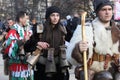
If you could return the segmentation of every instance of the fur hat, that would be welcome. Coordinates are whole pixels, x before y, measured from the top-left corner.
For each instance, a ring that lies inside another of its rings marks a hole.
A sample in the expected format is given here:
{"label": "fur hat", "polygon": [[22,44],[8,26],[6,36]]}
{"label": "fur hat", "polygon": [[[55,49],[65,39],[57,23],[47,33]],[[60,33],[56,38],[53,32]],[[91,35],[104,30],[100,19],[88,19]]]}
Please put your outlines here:
{"label": "fur hat", "polygon": [[97,13],[101,8],[107,5],[110,5],[112,8],[112,3],[108,0],[94,0],[93,4],[95,12]]}
{"label": "fur hat", "polygon": [[47,8],[45,16],[46,19],[48,19],[51,14],[55,12],[60,14],[61,13],[59,8],[55,6],[50,6],[52,7]]}

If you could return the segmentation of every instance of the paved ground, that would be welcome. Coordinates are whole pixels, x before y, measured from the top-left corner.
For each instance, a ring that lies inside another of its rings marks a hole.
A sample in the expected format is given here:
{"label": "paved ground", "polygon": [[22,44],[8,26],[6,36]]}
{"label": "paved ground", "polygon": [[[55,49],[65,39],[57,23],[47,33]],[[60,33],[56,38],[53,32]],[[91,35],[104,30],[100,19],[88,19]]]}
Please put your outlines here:
{"label": "paved ground", "polygon": [[0,53],[0,80],[9,80],[8,77],[9,76],[5,76],[3,70],[4,72],[4,70],[3,66],[4,68],[3,63],[2,55]]}
{"label": "paved ground", "polygon": [[[8,77],[9,76],[4,75],[3,69],[4,71],[3,65],[4,67],[3,62],[2,55],[0,53],[0,80],[9,80]],[[76,80],[74,77],[74,72],[72,68],[70,71],[70,80]]]}

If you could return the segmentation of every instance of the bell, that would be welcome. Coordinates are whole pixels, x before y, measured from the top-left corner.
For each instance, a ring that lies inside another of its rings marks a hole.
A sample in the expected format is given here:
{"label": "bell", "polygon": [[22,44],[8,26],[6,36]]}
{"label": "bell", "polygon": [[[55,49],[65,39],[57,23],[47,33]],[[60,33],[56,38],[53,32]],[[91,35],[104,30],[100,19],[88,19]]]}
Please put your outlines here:
{"label": "bell", "polygon": [[66,47],[65,45],[62,46],[60,46],[61,53],[60,56],[60,65],[62,68],[66,68],[69,67],[69,64],[66,58],[66,49],[65,51]]}
{"label": "bell", "polygon": [[20,56],[25,56],[25,52],[24,49],[21,49],[21,51],[19,53]]}
{"label": "bell", "polygon": [[34,66],[38,60],[40,55],[41,54],[36,54],[38,55],[29,55],[27,59],[27,63],[31,65],[32,66]]}
{"label": "bell", "polygon": [[28,56],[27,61],[31,66],[34,66],[38,60],[40,55],[41,50],[37,48],[33,53],[33,54]]}
{"label": "bell", "polygon": [[25,59],[25,52],[23,48],[23,45],[22,47],[21,45],[20,50],[19,54],[18,54],[21,61],[24,61]]}
{"label": "bell", "polygon": [[54,48],[49,48],[48,51],[47,59],[46,64],[45,72],[49,78],[50,76],[51,78],[52,74],[56,73],[56,67],[54,57]]}
{"label": "bell", "polygon": [[[69,63],[68,63],[67,59],[60,58],[60,66],[63,67],[69,67]],[[60,54],[63,55],[65,54]]]}
{"label": "bell", "polygon": [[21,46],[19,47],[20,53],[19,51],[19,56],[25,56],[25,52],[23,46]]}
{"label": "bell", "polygon": [[49,78],[50,76],[51,78],[52,74],[56,73],[56,68],[54,59],[52,62],[47,60],[46,65],[46,66],[45,72]]}

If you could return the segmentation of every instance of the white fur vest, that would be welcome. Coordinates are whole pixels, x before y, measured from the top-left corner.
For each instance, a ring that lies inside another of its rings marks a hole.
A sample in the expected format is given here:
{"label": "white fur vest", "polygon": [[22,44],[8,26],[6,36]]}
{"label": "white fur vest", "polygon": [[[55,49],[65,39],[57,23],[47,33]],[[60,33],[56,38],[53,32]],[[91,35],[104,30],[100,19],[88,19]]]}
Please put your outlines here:
{"label": "white fur vest", "polygon": [[[113,44],[111,32],[111,30],[106,30],[104,25],[100,22],[98,18],[96,18],[93,22],[92,20],[92,24],[90,23],[86,23],[85,27],[86,31],[86,40],[88,41],[89,45],[89,49],[88,54],[89,52],[88,59],[92,57],[93,53],[93,47],[95,51],[95,52],[99,54],[105,54],[103,55],[110,54],[111,56],[115,53],[117,54],[120,52],[118,51],[119,41],[117,41],[117,42]],[[67,59],[71,64],[75,65],[79,65],[81,63],[79,63],[74,59],[73,59],[71,55],[72,55],[73,49],[74,49],[76,44],[80,41],[82,40],[81,31],[81,27],[82,26],[78,25],[74,33],[72,38],[71,39],[70,44],[68,46],[67,51],[66,49],[67,55]],[[94,61],[90,68],[94,70],[95,71],[100,71],[104,70],[104,62],[102,62]],[[94,48],[93,45],[94,41],[96,44],[96,45]],[[107,65],[110,67],[110,64]],[[94,35],[94,39],[93,37]]]}

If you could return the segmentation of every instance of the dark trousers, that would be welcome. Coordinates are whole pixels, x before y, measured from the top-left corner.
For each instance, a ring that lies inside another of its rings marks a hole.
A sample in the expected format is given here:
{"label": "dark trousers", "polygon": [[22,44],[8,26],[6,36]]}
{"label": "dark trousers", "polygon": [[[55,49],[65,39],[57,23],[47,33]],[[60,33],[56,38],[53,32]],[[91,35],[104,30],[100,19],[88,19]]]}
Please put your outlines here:
{"label": "dark trousers", "polygon": [[47,77],[45,71],[45,65],[43,65],[39,63],[36,64],[37,71],[34,71],[34,80],[69,80],[69,74],[68,69],[66,73],[62,73],[61,70],[61,68],[57,65],[56,64],[57,71],[58,72],[52,75],[54,76],[50,77]]}

